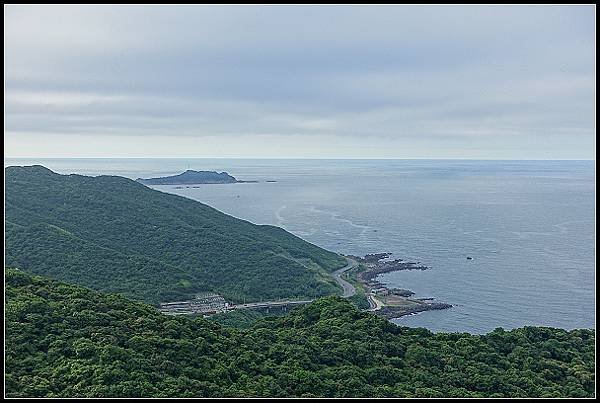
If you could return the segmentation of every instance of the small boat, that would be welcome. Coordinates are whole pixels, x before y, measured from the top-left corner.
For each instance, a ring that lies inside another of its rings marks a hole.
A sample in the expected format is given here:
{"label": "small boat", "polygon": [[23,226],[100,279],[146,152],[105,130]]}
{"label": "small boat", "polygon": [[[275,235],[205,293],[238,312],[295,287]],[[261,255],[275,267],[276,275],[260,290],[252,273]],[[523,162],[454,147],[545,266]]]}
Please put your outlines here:
{"label": "small boat", "polygon": [[472,257],[468,256],[465,258],[468,260],[472,260]]}

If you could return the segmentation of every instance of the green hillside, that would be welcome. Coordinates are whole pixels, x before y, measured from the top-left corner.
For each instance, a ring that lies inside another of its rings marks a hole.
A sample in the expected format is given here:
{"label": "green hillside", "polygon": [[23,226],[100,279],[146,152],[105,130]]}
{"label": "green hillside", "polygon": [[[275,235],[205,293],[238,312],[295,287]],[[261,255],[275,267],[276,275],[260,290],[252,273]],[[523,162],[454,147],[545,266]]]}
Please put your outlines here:
{"label": "green hillside", "polygon": [[115,176],[90,177],[78,175],[60,175],[40,166],[5,168],[5,215],[6,264],[36,274],[40,274],[103,291],[116,292],[152,303],[185,298],[198,291],[216,291],[232,301],[273,299],[285,297],[315,297],[339,293],[339,288],[327,273],[344,265],[345,261],[339,256],[307,242],[277,227],[253,224],[227,215],[196,201],[153,190],[132,180]]}
{"label": "green hillside", "polygon": [[403,397],[503,397],[594,397],[595,331],[527,327],[510,331],[496,330],[486,335],[432,333],[424,329],[402,328],[372,314],[360,312],[349,302],[337,297],[327,297],[295,310],[286,316],[260,321],[247,330],[225,328],[201,318],[193,319],[161,315],[153,307],[113,294],[109,295],[8,269],[6,273],[5,394],[9,397],[220,397],[264,396]]}

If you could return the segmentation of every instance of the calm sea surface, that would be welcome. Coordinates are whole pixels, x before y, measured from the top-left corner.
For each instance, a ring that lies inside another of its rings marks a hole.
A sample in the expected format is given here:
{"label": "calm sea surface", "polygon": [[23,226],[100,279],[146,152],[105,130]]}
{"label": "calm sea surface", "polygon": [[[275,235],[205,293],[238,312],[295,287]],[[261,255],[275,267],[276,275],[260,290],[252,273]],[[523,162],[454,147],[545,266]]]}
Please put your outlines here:
{"label": "calm sea surface", "polygon": [[202,185],[198,188],[177,189],[173,186],[154,186],[159,190],[198,200],[231,215],[256,223],[277,225],[313,243],[336,252],[355,254],[392,252],[394,257],[426,264],[431,270],[388,273],[380,277],[383,282],[415,291],[417,297],[433,297],[438,301],[455,305],[449,310],[427,312],[395,320],[399,325],[429,328],[434,331],[487,332],[497,327],[512,328],[527,325],[540,325],[567,328],[595,328],[595,161],[476,161],[454,160],[271,160],[243,159],[5,159],[5,165],[41,164],[57,172],[91,175],[109,174],[135,178],[177,174],[186,169],[226,171],[239,179],[278,182],[217,185]]}

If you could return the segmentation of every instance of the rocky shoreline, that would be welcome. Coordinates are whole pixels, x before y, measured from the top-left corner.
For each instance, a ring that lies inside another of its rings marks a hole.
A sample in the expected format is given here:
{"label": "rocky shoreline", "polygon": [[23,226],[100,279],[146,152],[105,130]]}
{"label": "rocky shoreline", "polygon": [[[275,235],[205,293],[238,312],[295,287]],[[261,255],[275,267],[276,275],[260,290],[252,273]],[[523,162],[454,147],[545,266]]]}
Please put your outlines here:
{"label": "rocky shoreline", "polygon": [[[371,312],[389,319],[397,318],[429,310],[438,310],[451,308],[452,304],[437,302],[433,302],[434,298],[409,298],[415,295],[413,291],[400,288],[390,288],[376,279],[380,274],[404,270],[426,270],[430,268],[419,263],[406,262],[401,259],[385,260],[383,259],[390,259],[392,253],[382,253],[368,254],[363,257],[348,255],[348,257],[357,261],[366,269],[357,273],[357,279],[361,284],[365,290],[372,306]],[[377,299],[377,306],[373,307],[372,301]]]}
{"label": "rocky shoreline", "polygon": [[388,259],[393,253],[385,252],[387,253],[368,254],[361,258],[357,256],[351,255],[347,256],[365,265],[368,270],[359,274],[359,279],[361,280],[371,287],[384,287],[384,284],[376,280],[374,280],[378,275],[391,272],[405,270],[425,270],[429,269],[428,267],[420,264],[421,263],[406,262],[401,259],[396,259],[389,261],[382,261],[382,259]]}

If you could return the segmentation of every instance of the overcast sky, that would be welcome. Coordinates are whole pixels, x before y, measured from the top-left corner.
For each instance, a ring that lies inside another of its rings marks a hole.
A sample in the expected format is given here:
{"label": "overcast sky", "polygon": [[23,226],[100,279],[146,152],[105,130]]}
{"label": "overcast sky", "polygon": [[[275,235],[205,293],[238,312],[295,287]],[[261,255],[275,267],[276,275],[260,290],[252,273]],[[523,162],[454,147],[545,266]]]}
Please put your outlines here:
{"label": "overcast sky", "polygon": [[327,6],[5,6],[5,157],[295,157],[318,158],[417,158],[595,159],[595,8],[591,6],[474,7],[470,6]]}

